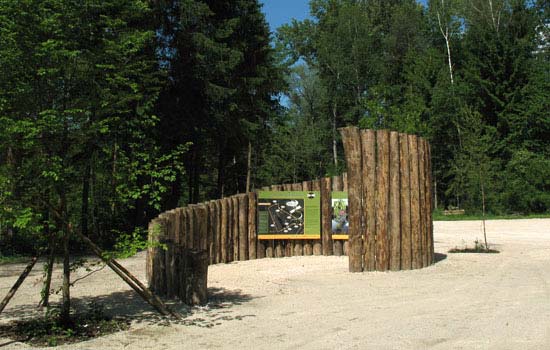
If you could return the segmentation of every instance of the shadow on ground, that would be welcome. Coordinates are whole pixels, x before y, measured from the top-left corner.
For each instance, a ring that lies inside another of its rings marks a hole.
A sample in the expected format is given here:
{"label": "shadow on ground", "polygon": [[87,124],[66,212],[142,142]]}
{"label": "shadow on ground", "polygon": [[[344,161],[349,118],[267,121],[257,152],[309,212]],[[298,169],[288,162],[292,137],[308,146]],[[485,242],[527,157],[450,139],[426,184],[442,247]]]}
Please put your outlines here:
{"label": "shadow on ground", "polygon": [[434,253],[434,263],[438,263],[446,259],[447,258],[447,254],[437,253],[438,252]]}
{"label": "shadow on ground", "polygon": [[[249,302],[255,298],[238,290],[230,290],[222,288],[208,288],[209,299],[207,304],[203,306],[190,307],[175,299],[164,300],[167,305],[182,315],[183,320],[174,320],[160,315],[134,291],[114,292],[106,295],[72,298],[72,304],[75,313],[81,313],[88,312],[91,303],[100,306],[104,314],[111,317],[126,319],[130,322],[160,325],[179,324],[191,326],[205,327],[209,328],[222,323],[222,321],[241,320],[247,317],[255,317],[255,315],[240,315],[231,309],[235,306]],[[44,316],[44,310],[40,310],[33,304],[8,306],[2,315],[18,321]]]}

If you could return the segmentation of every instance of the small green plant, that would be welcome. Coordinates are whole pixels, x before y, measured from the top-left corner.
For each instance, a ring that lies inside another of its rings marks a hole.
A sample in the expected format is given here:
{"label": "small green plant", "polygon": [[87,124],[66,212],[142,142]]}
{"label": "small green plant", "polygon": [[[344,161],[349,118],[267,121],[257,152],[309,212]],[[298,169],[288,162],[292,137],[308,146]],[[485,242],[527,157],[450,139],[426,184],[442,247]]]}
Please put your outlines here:
{"label": "small green plant", "polygon": [[478,239],[477,238],[474,242],[474,247],[470,247],[466,246],[462,248],[460,248],[456,247],[450,250],[449,249],[449,253],[499,253],[499,251],[494,249],[490,249],[488,245],[483,243]]}

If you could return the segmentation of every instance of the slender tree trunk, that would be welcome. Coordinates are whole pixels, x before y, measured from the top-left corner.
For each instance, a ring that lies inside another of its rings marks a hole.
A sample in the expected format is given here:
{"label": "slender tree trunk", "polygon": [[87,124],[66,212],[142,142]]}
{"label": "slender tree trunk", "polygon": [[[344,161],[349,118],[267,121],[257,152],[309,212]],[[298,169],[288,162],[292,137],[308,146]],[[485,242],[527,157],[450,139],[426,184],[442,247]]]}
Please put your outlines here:
{"label": "slender tree trunk", "polygon": [[[116,191],[117,181],[116,183],[117,165],[117,158],[118,146],[116,138],[115,140],[112,152],[112,163],[111,184],[111,192],[113,196],[115,195]],[[114,216],[115,212],[115,203],[116,202],[112,201],[111,206],[111,216]]]}
{"label": "slender tree trunk", "polygon": [[434,207],[436,211],[438,208],[438,203],[437,186],[437,179],[434,173]]}
{"label": "slender tree trunk", "polygon": [[60,205],[60,212],[63,219],[61,223],[61,227],[63,227],[63,271],[62,294],[62,302],[60,314],[60,319],[62,323],[66,325],[70,323],[70,308],[71,304],[70,297],[70,256],[69,245],[71,225],[63,223],[63,221],[67,221],[67,205],[65,192],[62,188],[60,195],[61,202]]}
{"label": "slender tree trunk", "polygon": [[334,104],[332,110],[333,117],[332,120],[332,144],[333,158],[333,162],[335,166],[335,169],[338,165],[338,161],[337,144],[337,102],[334,102]]}
{"label": "slender tree trunk", "polygon": [[223,146],[219,149],[218,154],[218,163],[217,176],[218,174],[217,186],[218,198],[223,198],[224,196],[225,182],[225,151]]}
{"label": "slender tree trunk", "polygon": [[[438,10],[437,15],[438,23],[440,31],[445,41],[448,61],[448,66],[450,78],[451,85],[455,84],[454,83],[452,64],[450,45],[449,30],[449,24],[445,22],[445,25],[443,25],[439,11]],[[442,0],[441,3],[443,7],[445,6],[444,1]]]}
{"label": "slender tree trunk", "polygon": [[81,217],[81,230],[84,235],[88,236],[88,223],[89,201],[90,183],[91,169],[91,165],[89,160],[85,167],[83,176],[82,191]]}
{"label": "slender tree trunk", "polygon": [[49,210],[47,210],[45,228],[45,232],[49,239],[48,244],[49,248],[49,252],[48,259],[46,263],[46,275],[43,286],[41,294],[42,294],[42,299],[38,306],[49,306],[49,300],[54,261],[55,257],[55,233],[51,231],[48,223],[49,217]]}
{"label": "slender tree trunk", "polygon": [[252,149],[252,145],[250,139],[248,143],[247,163],[247,173],[246,182],[245,193],[249,193],[250,192],[251,184],[251,169]]}
{"label": "slender tree trunk", "polygon": [[482,198],[482,224],[484,237],[485,245],[485,250],[489,249],[487,241],[485,215],[485,198],[484,181],[483,176],[481,170],[481,166],[479,171],[480,179],[480,186]]}

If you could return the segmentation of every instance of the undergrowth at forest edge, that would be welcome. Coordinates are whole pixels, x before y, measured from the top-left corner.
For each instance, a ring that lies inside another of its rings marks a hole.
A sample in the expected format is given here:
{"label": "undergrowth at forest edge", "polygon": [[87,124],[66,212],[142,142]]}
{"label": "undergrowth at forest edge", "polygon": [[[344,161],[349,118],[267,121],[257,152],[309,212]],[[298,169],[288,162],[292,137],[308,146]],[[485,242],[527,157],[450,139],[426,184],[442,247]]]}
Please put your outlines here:
{"label": "undergrowth at forest edge", "polygon": [[106,316],[101,305],[92,301],[89,303],[87,312],[81,315],[73,315],[69,324],[63,324],[59,319],[59,309],[50,307],[42,317],[27,320],[15,321],[4,325],[0,325],[0,333],[14,340],[26,343],[35,346],[55,346],[70,343],[75,343],[88,340],[97,337],[128,329],[130,322],[124,319],[117,319]]}

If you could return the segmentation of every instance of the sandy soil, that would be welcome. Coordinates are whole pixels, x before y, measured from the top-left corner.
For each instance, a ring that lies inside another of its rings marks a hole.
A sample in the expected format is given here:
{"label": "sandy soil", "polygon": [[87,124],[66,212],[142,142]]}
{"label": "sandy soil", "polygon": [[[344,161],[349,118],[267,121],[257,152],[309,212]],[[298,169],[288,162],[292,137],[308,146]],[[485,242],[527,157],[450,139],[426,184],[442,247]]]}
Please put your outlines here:
{"label": "sandy soil", "polygon": [[[450,248],[471,245],[476,238],[482,238],[480,221],[435,222],[435,248],[439,262],[422,270],[387,273],[376,272],[353,274],[347,273],[347,257],[298,257],[241,262],[212,266],[209,271],[210,303],[206,307],[190,309],[175,305],[188,316],[179,324],[160,322],[154,312],[113,273],[106,269],[79,283],[72,292],[79,306],[93,298],[105,303],[109,313],[132,316],[134,320],[131,330],[81,343],[59,347],[63,349],[252,349],[262,348],[296,349],[550,349],[550,219],[488,221],[487,226],[489,241],[501,254],[446,254]],[[21,288],[1,317],[0,322],[33,315],[38,298],[41,269],[37,268]],[[0,266],[0,295],[5,295],[24,265]],[[144,281],[144,255],[122,261],[132,271]],[[26,345],[12,342],[0,336],[0,349],[28,349]]]}

